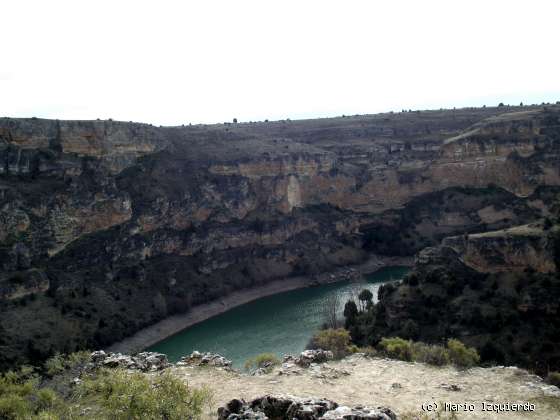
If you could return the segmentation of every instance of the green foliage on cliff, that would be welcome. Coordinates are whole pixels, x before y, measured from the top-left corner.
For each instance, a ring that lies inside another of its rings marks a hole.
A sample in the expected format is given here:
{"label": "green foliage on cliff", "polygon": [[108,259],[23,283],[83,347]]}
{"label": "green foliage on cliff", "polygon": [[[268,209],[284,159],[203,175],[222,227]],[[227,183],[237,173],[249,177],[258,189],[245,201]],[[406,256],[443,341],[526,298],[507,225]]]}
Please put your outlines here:
{"label": "green foliage on cliff", "polygon": [[46,361],[44,366],[46,371],[47,375],[52,376],[63,373],[66,369],[71,369],[77,366],[85,363],[89,360],[90,352],[84,351],[79,351],[66,356],[61,354],[57,354]]}
{"label": "green foliage on cliff", "polygon": [[83,362],[83,354],[66,357],[56,355],[42,370],[47,372],[48,377],[41,377],[34,368],[24,367],[17,371],[9,371],[0,375],[0,419],[13,420],[35,420],[87,418],[124,420],[145,418],[184,419],[200,419],[204,406],[209,403],[211,396],[207,390],[188,387],[183,381],[167,372],[154,376],[117,369],[87,372],[83,371],[79,383],[73,387],[69,386],[73,376],[72,369]]}
{"label": "green foliage on cliff", "polygon": [[411,361],[413,360],[413,344],[411,341],[405,340],[399,337],[395,337],[393,338],[383,338],[379,345],[386,355],[392,358],[395,358],[400,360]]}
{"label": "green foliage on cliff", "polygon": [[401,360],[421,362],[439,366],[446,365],[450,363],[461,368],[469,368],[477,365],[481,361],[476,349],[467,347],[463,343],[456,339],[449,339],[446,347],[439,345],[428,344],[420,342],[415,342],[411,340],[406,340],[399,337],[393,337],[389,338],[383,338],[378,345],[382,353],[389,357]]}
{"label": "green foliage on cliff", "polygon": [[322,330],[313,336],[308,346],[311,349],[320,349],[333,351],[332,352],[335,358],[341,358],[350,353],[350,335],[348,331],[342,328],[337,329],[328,329]]}
{"label": "green foliage on cliff", "polygon": [[197,418],[201,416],[204,406],[208,401],[210,396],[208,391],[190,388],[178,378],[167,372],[151,378],[141,373],[132,373],[118,369],[116,370],[102,370],[84,380],[77,388],[74,395],[83,404],[87,404],[93,407],[94,417],[122,419],[158,418],[167,419],[184,419]]}
{"label": "green foliage on cliff", "polygon": [[477,365],[480,361],[480,357],[476,350],[476,349],[465,346],[462,342],[456,339],[450,339],[447,343],[447,347],[449,352],[449,356],[452,362],[456,365],[460,367],[468,368]]}

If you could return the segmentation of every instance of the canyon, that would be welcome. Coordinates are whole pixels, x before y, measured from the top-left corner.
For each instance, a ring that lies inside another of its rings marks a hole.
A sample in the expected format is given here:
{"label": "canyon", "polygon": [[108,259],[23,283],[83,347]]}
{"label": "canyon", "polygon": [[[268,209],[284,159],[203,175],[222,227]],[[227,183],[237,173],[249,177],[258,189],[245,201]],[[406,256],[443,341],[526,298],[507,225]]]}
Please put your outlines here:
{"label": "canyon", "polygon": [[[339,267],[360,264],[375,255],[409,257],[442,241],[465,256],[465,262],[474,269],[487,270],[529,265],[538,272],[548,272],[555,266],[535,223],[557,214],[560,188],[560,105],[524,107],[494,107],[391,113],[312,120],[156,127],[148,124],[111,121],[71,121],[1,118],[0,127],[0,368],[16,363],[40,361],[57,352],[108,346],[158,321],[238,291],[297,276],[317,277]],[[488,231],[510,232],[501,239],[488,238]]]}

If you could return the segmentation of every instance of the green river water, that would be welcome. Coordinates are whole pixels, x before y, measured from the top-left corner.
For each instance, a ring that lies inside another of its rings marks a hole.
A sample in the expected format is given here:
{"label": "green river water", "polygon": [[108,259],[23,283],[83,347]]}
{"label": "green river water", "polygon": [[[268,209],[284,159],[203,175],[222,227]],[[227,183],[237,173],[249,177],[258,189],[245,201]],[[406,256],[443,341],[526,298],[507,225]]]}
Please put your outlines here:
{"label": "green river water", "polygon": [[387,267],[366,276],[366,281],[361,283],[341,282],[294,290],[259,299],[232,309],[186,329],[150,347],[147,351],[155,351],[167,354],[173,363],[194,350],[218,353],[233,361],[234,366],[240,368],[246,360],[260,353],[271,352],[280,356],[284,354],[297,354],[303,350],[311,337],[325,321],[325,301],[333,294],[338,294],[340,303],[338,311],[342,312],[344,304],[352,294],[365,288],[371,289],[376,300],[379,286],[384,283],[401,279],[409,269],[405,267]]}

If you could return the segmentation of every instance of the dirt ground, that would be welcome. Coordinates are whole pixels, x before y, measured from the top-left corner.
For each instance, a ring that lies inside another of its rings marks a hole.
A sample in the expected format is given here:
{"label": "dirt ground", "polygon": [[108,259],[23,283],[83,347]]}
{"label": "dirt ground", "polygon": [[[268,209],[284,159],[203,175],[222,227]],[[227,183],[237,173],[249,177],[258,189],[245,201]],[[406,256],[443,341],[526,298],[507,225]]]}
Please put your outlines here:
{"label": "dirt ground", "polygon": [[[213,402],[207,413],[208,418],[216,418],[215,409],[234,398],[250,399],[266,394],[289,394],[301,397],[323,397],[333,400],[342,405],[354,405],[387,406],[406,419],[417,418],[426,419],[437,418],[434,414],[423,410],[422,404],[437,402],[440,411],[444,411],[444,403],[474,403],[474,411],[458,411],[456,419],[560,419],[560,392],[557,388],[546,385],[538,377],[514,367],[475,368],[468,371],[461,371],[451,367],[436,367],[423,364],[354,355],[342,360],[312,366],[308,369],[279,367],[267,375],[255,376],[214,367],[175,366],[171,369],[191,386],[209,388],[213,394]],[[535,405],[534,412],[503,412],[483,411],[482,402],[491,403],[531,403]],[[441,418],[452,418],[448,410]]]}

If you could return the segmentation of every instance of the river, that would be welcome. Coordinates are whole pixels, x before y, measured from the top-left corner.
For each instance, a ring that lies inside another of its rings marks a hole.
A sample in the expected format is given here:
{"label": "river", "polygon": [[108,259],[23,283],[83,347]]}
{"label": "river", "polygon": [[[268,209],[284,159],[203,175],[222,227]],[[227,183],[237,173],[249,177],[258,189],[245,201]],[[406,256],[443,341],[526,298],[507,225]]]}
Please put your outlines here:
{"label": "river", "polygon": [[342,312],[344,304],[350,297],[365,288],[371,290],[376,301],[379,285],[400,279],[408,272],[408,267],[387,267],[366,276],[366,281],[359,283],[341,282],[294,290],[259,299],[232,309],[186,329],[150,347],[147,351],[155,351],[167,354],[172,363],[195,350],[218,353],[233,361],[234,367],[241,368],[246,360],[260,353],[271,352],[280,356],[284,354],[296,354],[302,351],[312,336],[325,321],[325,301],[332,300],[331,296],[338,295],[340,304],[338,310]]}

